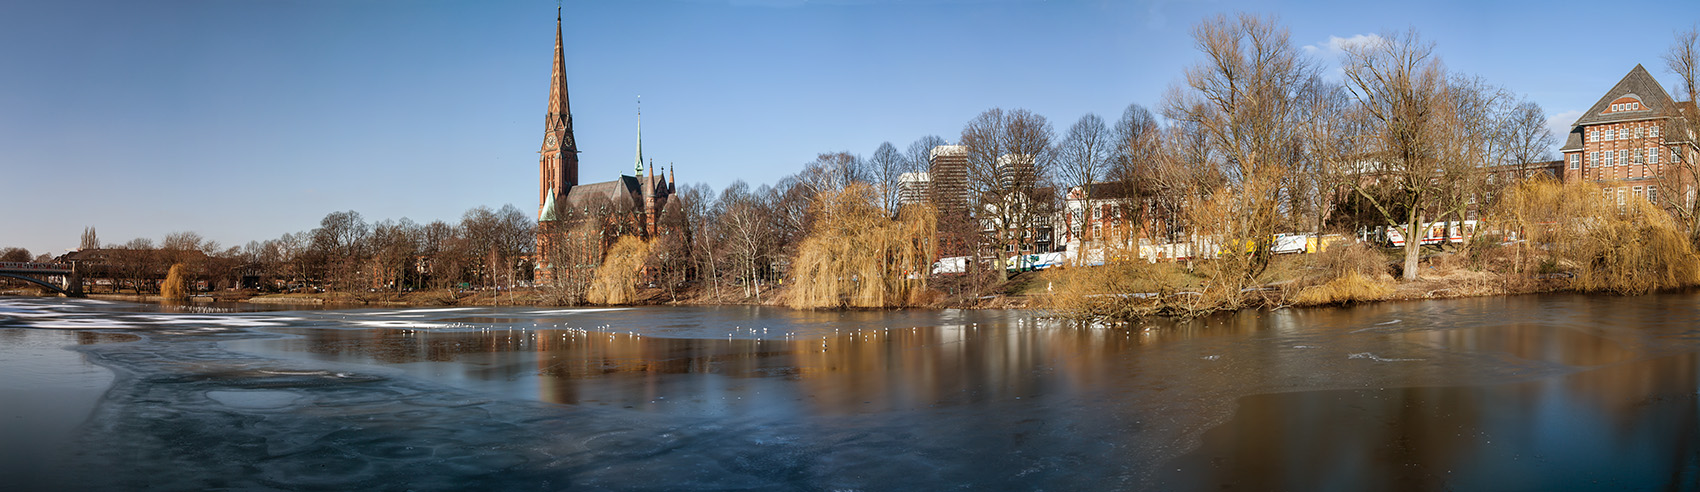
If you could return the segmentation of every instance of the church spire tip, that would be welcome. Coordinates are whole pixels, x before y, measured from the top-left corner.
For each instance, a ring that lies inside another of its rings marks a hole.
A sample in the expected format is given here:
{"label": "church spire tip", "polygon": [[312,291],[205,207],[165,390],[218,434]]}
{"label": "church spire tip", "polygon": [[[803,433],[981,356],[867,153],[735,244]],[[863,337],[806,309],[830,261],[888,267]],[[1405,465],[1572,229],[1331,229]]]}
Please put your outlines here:
{"label": "church spire tip", "polygon": [[637,114],[638,122],[637,141],[635,171],[634,176],[642,178],[643,174],[644,164],[643,160],[641,138],[641,95],[639,95],[637,105]]}

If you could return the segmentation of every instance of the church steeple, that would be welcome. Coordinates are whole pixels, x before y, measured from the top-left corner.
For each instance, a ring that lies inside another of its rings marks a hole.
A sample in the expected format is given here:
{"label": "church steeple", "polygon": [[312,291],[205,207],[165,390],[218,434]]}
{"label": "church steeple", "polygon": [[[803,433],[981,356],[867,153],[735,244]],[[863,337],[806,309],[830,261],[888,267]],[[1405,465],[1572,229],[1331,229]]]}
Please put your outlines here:
{"label": "church steeple", "polygon": [[570,135],[572,126],[567,78],[565,73],[561,10],[558,6],[556,45],[555,45],[548,113],[550,130],[563,129]]}
{"label": "church steeple", "polygon": [[643,175],[643,159],[641,139],[641,97],[639,95],[637,116],[638,124],[637,132],[636,163],[634,169],[634,176],[641,178]]}
{"label": "church steeple", "polygon": [[548,106],[545,121],[545,134],[540,152],[539,220],[551,215],[547,209],[549,205],[565,197],[578,182],[578,153],[572,129],[572,121],[564,59],[563,26],[561,10],[558,6],[557,19],[557,30]]}

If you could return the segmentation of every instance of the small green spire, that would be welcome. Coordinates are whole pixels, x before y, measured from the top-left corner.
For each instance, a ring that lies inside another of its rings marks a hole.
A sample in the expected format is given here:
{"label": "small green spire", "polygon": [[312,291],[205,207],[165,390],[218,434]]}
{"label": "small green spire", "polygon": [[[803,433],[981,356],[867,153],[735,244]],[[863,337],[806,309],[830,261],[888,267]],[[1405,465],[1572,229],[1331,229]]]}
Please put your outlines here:
{"label": "small green spire", "polygon": [[556,206],[555,197],[555,191],[552,186],[548,191],[546,195],[539,221],[549,221],[558,220],[555,211]]}

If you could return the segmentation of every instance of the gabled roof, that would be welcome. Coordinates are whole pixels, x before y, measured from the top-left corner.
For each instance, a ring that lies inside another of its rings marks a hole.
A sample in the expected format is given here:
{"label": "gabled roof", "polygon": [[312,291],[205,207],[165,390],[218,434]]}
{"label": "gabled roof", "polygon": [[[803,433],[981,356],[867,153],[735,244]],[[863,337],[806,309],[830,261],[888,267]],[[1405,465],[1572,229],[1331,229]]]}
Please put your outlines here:
{"label": "gabled roof", "polygon": [[616,203],[622,199],[635,202],[640,202],[641,198],[638,179],[631,176],[621,176],[619,180],[585,184],[572,187],[566,195],[567,202],[575,206],[581,206],[582,201],[593,197],[602,196]]}
{"label": "gabled roof", "polygon": [[[1652,75],[1642,65],[1638,64],[1627,74],[1584,114],[1574,123],[1572,127],[1640,120],[1667,116],[1674,103],[1672,98]],[[1645,108],[1641,110],[1610,112],[1611,103],[1625,97],[1637,98]],[[1565,147],[1570,148],[1568,142]]]}
{"label": "gabled roof", "polygon": [[1580,126],[1573,126],[1573,129],[1568,133],[1565,144],[1560,148],[1560,152],[1564,152],[1579,151],[1583,149],[1583,131]]}

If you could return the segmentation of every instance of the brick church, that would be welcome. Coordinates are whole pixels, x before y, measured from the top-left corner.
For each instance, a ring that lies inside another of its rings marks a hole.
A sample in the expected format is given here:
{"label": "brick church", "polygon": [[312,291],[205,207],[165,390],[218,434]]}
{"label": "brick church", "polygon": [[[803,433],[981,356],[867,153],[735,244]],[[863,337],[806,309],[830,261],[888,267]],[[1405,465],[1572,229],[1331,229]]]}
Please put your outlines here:
{"label": "brick church", "polygon": [[587,281],[608,248],[622,235],[649,239],[663,232],[662,214],[675,190],[673,174],[658,175],[652,163],[646,167],[642,153],[640,128],[633,175],[602,182],[580,183],[578,148],[574,137],[563,51],[561,18],[558,10],[556,42],[543,140],[540,152],[539,198],[536,258],[537,279],[547,282],[557,279]]}

